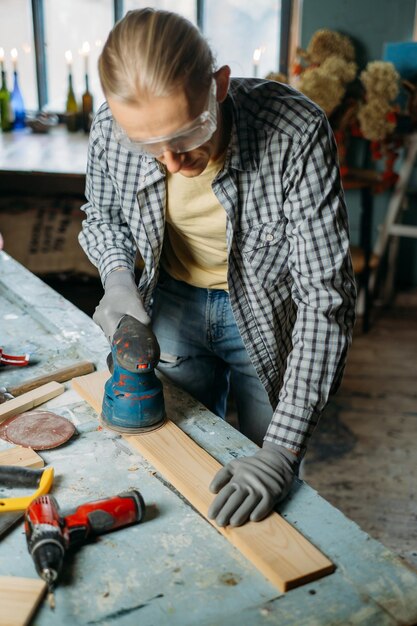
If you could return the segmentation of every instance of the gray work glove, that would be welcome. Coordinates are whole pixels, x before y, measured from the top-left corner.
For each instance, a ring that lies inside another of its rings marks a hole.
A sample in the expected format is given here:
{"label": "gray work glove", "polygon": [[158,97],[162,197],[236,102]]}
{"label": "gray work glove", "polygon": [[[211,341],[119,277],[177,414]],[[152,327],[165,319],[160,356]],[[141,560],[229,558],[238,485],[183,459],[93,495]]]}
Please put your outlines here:
{"label": "gray work glove", "polygon": [[266,517],[273,509],[276,504],[285,498],[290,490],[300,461],[295,455],[285,448],[276,444],[266,441],[261,449],[251,456],[245,457],[231,461],[217,473],[210,485],[210,491],[218,494],[210,506],[208,513],[209,519],[215,520],[218,526],[239,526],[248,521],[259,521]]}
{"label": "gray work glove", "polygon": [[93,320],[100,326],[110,343],[120,320],[124,315],[128,314],[137,319],[142,323],[146,325],[150,324],[150,318],[146,312],[133,275],[129,270],[115,270],[108,275],[105,284],[105,292],[97,307],[93,316]]}

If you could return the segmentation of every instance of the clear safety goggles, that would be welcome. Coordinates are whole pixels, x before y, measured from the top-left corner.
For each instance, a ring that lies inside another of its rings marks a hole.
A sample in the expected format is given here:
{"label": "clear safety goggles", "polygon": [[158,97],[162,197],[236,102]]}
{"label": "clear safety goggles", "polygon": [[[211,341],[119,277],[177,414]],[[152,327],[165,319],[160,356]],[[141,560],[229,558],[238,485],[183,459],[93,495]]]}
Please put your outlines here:
{"label": "clear safety goggles", "polygon": [[166,151],[170,151],[177,154],[192,151],[206,142],[211,138],[217,127],[217,102],[216,98],[217,88],[215,80],[213,77],[204,111],[194,120],[190,124],[173,134],[165,136],[161,136],[145,140],[135,140],[130,138],[113,117],[113,135],[117,142],[128,150],[137,154],[145,154],[154,157],[159,157]]}

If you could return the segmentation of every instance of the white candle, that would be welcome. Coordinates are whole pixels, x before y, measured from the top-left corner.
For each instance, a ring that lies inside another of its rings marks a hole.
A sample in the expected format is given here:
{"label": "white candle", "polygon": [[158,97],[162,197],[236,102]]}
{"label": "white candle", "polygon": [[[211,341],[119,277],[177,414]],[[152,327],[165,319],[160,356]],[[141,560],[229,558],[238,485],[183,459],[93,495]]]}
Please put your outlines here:
{"label": "white candle", "polygon": [[65,57],[68,69],[68,73],[71,74],[72,68],[73,56],[71,51],[69,50],[68,49],[65,53]]}
{"label": "white candle", "polygon": [[15,73],[17,70],[17,64],[18,56],[18,52],[16,48],[13,48],[11,51],[11,56],[12,60],[13,70]]}
{"label": "white candle", "polygon": [[258,68],[262,50],[260,49],[262,48],[257,48],[254,50],[253,57],[253,75],[255,78],[258,77]]}
{"label": "white candle", "polygon": [[88,65],[90,49],[90,45],[88,42],[84,42],[82,46],[81,53],[81,54],[84,58],[84,70],[85,74],[88,74]]}
{"label": "white candle", "polygon": [[4,69],[4,60],[5,56],[4,49],[2,48],[0,48],[0,64],[1,70],[3,73]]}

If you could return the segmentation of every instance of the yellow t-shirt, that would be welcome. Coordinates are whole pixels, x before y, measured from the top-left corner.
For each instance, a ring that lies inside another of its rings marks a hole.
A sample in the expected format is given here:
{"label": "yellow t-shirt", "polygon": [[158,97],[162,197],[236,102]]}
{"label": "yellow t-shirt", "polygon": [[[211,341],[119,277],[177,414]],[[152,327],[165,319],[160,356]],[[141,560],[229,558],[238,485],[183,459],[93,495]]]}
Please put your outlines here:
{"label": "yellow t-shirt", "polygon": [[223,166],[225,154],[218,160],[209,162],[205,170],[198,176],[190,178],[184,177],[180,173],[167,175],[166,231],[161,261],[162,266],[172,277],[197,287],[227,290],[226,212],[217,199],[211,188],[212,181]]}

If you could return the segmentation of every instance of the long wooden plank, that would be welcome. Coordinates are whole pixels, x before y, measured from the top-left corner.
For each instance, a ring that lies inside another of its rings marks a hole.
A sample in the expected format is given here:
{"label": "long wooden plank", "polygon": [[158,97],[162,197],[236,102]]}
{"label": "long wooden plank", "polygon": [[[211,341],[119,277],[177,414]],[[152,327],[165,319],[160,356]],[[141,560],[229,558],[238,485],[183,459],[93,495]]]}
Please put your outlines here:
{"label": "long wooden plank", "polygon": [[65,388],[62,384],[55,382],[50,382],[36,389],[23,394],[16,398],[7,401],[0,405],[0,423],[8,418],[38,406],[51,399],[63,393]]}
{"label": "long wooden plank", "polygon": [[[126,440],[146,458],[202,515],[237,548],[275,585],[283,592],[333,572],[334,564],[277,513],[273,513],[261,522],[249,523],[237,528],[228,527],[221,528],[207,518],[207,511],[214,496],[209,490],[209,484],[221,465],[170,420],[161,429],[134,436],[125,436]],[[73,379],[72,386],[97,412],[101,411],[104,384],[109,375],[105,371]]]}
{"label": "long wooden plank", "polygon": [[26,626],[30,621],[46,590],[46,584],[43,580],[8,576],[2,576],[0,579],[0,626]]}
{"label": "long wooden plank", "polygon": [[44,460],[32,449],[19,446],[16,446],[0,452],[0,465],[9,465],[32,468],[40,468],[44,467]]}

